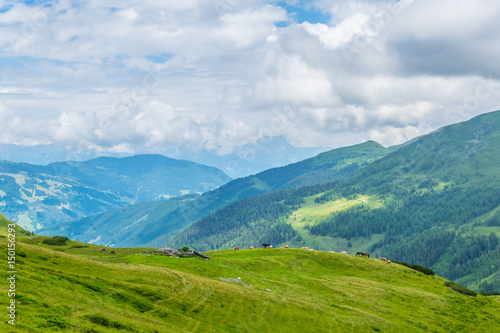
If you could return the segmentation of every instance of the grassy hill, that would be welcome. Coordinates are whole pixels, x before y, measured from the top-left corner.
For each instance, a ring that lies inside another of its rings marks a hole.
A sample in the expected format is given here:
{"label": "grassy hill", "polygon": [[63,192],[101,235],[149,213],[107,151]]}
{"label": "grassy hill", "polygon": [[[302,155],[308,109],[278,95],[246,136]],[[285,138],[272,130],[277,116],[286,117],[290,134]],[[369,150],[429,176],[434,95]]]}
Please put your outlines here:
{"label": "grassy hill", "polygon": [[63,234],[74,239],[87,242],[94,241],[99,237],[98,242],[115,246],[161,246],[175,233],[219,208],[223,207],[240,199],[257,196],[276,190],[295,188],[302,186],[341,180],[351,177],[360,168],[394,151],[398,147],[386,148],[372,141],[361,144],[329,151],[312,158],[283,167],[271,169],[252,176],[236,179],[212,191],[204,193],[201,197],[182,197],[164,201],[160,203],[143,203],[99,214],[70,223],[57,225],[43,230],[44,234]]}
{"label": "grassy hill", "polygon": [[322,250],[346,251],[352,254],[361,251],[433,268],[441,275],[478,290],[493,291],[500,290],[500,185],[498,175],[500,168],[500,111],[479,116],[469,121],[447,127],[411,141],[392,153],[366,166],[347,180],[331,184],[330,188],[312,187],[274,193],[235,202],[198,221],[168,241],[173,246],[192,246],[203,250],[226,248],[238,245],[248,246],[252,243],[270,243],[277,246],[288,243],[298,246],[303,245]]}
{"label": "grassy hill", "polygon": [[[71,241],[59,246],[43,244],[44,236],[31,236],[18,240],[17,249],[16,313],[16,330],[2,324],[2,331],[9,332],[198,332],[258,332],[262,331],[285,332],[428,332],[494,332],[500,324],[499,298],[495,296],[467,296],[445,285],[446,280],[437,276],[430,276],[397,264],[388,264],[380,260],[326,252],[313,252],[296,249],[265,249],[209,252],[210,261],[191,258],[175,258],[143,254],[144,249],[116,249],[117,255],[100,252],[100,246]],[[2,304],[7,301],[7,283],[1,283]],[[6,240],[0,238],[0,251],[6,252]]]}

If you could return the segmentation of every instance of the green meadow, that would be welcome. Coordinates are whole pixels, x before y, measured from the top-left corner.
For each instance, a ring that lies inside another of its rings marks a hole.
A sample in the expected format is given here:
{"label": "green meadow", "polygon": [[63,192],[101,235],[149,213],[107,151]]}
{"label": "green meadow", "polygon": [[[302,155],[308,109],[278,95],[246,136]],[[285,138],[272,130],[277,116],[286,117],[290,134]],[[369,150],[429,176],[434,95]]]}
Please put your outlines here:
{"label": "green meadow", "polygon": [[[208,252],[209,261],[192,258],[172,258],[153,254],[155,249],[121,248],[115,249],[116,255],[100,251],[101,246],[69,241],[62,245],[49,245],[42,242],[50,237],[21,235],[17,241],[17,264],[16,287],[17,313],[15,330],[4,320],[1,330],[7,332],[460,332],[496,332],[500,326],[500,300],[498,296],[467,296],[445,286],[445,278],[430,276],[397,264],[343,254],[295,249],[264,249]],[[1,283],[2,304],[7,304],[7,283]],[[0,243],[2,253],[6,253],[6,239],[2,237]],[[7,278],[4,270],[2,280]]]}

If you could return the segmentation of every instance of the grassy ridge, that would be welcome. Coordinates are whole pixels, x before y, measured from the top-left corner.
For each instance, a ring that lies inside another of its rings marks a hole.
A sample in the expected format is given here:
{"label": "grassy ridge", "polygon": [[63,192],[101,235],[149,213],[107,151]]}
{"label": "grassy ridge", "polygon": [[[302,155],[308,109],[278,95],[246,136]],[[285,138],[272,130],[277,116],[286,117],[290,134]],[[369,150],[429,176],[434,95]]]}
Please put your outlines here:
{"label": "grassy ridge", "polygon": [[[222,251],[208,253],[212,261],[188,258],[182,259],[148,255],[142,255],[143,249],[116,249],[116,256],[100,252],[99,246],[70,241],[64,246],[43,245],[44,236],[26,237],[18,243],[17,309],[18,313],[16,332],[48,332],[52,331],[93,332],[256,332],[261,331],[284,332],[370,332],[377,331],[388,332],[465,331],[492,332],[500,325],[499,298],[481,296],[473,297],[462,295],[445,286],[445,280],[436,276],[429,276],[399,265],[386,263],[379,260],[325,252],[315,252],[293,249]],[[6,283],[1,285],[2,305],[6,300]],[[6,239],[0,239],[1,252],[5,250]]]}

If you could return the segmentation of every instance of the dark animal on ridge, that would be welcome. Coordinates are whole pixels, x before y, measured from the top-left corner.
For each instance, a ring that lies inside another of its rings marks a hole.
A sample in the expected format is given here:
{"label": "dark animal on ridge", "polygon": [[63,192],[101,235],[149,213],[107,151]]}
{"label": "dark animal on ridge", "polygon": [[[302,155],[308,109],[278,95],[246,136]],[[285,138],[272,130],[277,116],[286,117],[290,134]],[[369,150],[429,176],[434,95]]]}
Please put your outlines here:
{"label": "dark animal on ridge", "polygon": [[264,246],[266,248],[270,248],[271,246],[271,244],[262,244],[262,246]]}
{"label": "dark animal on ridge", "polygon": [[362,252],[358,252],[357,251],[356,256],[364,256],[364,253]]}
{"label": "dark animal on ridge", "polygon": [[110,250],[110,254],[112,254],[116,255],[116,253],[113,249],[111,252]]}

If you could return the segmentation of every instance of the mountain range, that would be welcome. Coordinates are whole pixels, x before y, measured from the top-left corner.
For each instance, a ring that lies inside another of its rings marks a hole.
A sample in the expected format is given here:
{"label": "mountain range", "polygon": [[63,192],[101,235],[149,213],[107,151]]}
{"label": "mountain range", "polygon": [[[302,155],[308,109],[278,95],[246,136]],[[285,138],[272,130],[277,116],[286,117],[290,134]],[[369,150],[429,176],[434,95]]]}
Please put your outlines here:
{"label": "mountain range", "polygon": [[216,188],[230,180],[228,176],[218,169],[187,161],[171,159],[160,155],[139,155],[131,157],[121,158],[102,157],[83,162],[57,162],[46,166],[0,161],[0,210],[5,216],[32,231],[58,223],[71,221],[90,215],[144,201],[158,200],[190,193],[201,193]]}
{"label": "mountain range", "polygon": [[168,240],[170,247],[185,244],[203,250],[268,243],[277,245],[306,246],[321,250],[346,251],[351,254],[360,251],[429,267],[441,275],[477,290],[500,290],[500,177],[500,111],[479,116],[465,122],[448,126],[403,145],[389,154],[365,166],[345,180],[321,186],[311,186],[288,191],[275,192],[234,202],[201,219]]}
{"label": "mountain range", "polygon": [[[216,150],[201,149],[187,146],[162,148],[161,154],[174,159],[187,160],[217,168],[221,170],[232,178],[243,177],[261,172],[268,169],[285,165],[306,159],[328,150],[324,147],[300,148],[292,146],[283,135],[270,138],[263,138],[254,142],[235,146],[232,152],[221,153]],[[46,165],[57,162],[76,161],[82,162],[104,156],[120,158],[132,156],[132,153],[104,152],[86,147],[71,148],[55,144],[42,144],[31,146],[27,146],[12,144],[0,144],[0,159],[17,163],[26,163],[40,165]]]}
{"label": "mountain range", "polygon": [[[199,250],[229,249],[234,246],[247,247],[267,243],[279,246],[286,244],[296,247],[308,246],[318,250],[344,251],[353,254],[359,251],[432,268],[439,274],[476,290],[500,290],[500,272],[498,262],[500,258],[500,181],[498,177],[500,169],[500,110],[478,116],[468,121],[448,126],[398,146],[386,148],[372,141],[323,153],[311,158],[282,167],[270,169],[254,175],[236,179],[202,194],[191,193],[166,200],[125,205],[81,219],[65,220],[38,230],[42,234],[61,235],[81,241],[112,246],[161,246],[165,244],[175,247],[189,246]],[[68,174],[76,178],[79,169]],[[143,171],[138,167],[139,172],[130,176],[136,177]],[[90,175],[88,182],[97,175]],[[126,193],[126,188],[119,188]]]}
{"label": "mountain range", "polygon": [[218,188],[198,196],[188,196],[171,199],[161,202],[141,203],[91,216],[78,221],[50,226],[40,231],[44,234],[60,234],[84,242],[97,242],[112,246],[162,246],[168,238],[191,223],[222,207],[243,198],[252,197],[277,190],[296,188],[303,186],[331,182],[350,177],[365,165],[390,153],[397,148],[386,148],[373,141],[365,143],[349,147],[336,149],[320,154],[315,157],[286,166],[267,170],[258,174],[233,180]]}

